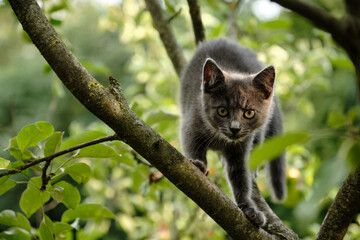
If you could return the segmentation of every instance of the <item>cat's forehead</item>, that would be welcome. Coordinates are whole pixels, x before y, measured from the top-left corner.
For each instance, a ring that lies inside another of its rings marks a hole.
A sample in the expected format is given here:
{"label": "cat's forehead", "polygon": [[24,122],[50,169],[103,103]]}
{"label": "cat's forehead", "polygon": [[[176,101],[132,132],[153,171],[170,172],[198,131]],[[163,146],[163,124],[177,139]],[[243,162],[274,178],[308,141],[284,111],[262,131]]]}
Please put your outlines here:
{"label": "cat's forehead", "polygon": [[236,72],[230,71],[223,71],[223,74],[225,78],[225,81],[232,82],[230,81],[235,81],[252,82],[250,81],[254,78],[255,74],[247,73]]}
{"label": "cat's forehead", "polygon": [[226,82],[227,87],[227,91],[226,98],[227,104],[231,107],[236,108],[238,107],[247,109],[250,108],[255,108],[257,105],[262,103],[263,101],[264,100],[259,97],[260,96],[257,90],[251,83],[252,78],[248,74],[248,77],[233,79],[230,80]]}

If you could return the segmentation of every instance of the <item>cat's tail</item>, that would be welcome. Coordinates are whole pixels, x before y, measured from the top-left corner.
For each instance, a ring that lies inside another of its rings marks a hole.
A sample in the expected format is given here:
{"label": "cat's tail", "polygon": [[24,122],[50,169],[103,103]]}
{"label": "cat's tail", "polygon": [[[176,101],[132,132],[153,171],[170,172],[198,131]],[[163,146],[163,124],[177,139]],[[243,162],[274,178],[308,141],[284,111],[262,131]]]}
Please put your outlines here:
{"label": "cat's tail", "polygon": [[269,179],[271,192],[273,197],[276,201],[281,201],[285,200],[287,195],[286,176],[286,168],[285,157],[285,153],[282,153],[282,155],[276,158],[270,162],[266,166]]}
{"label": "cat's tail", "polygon": [[[277,201],[281,201],[285,200],[287,195],[286,176],[286,170],[285,153],[283,152],[280,156],[276,158],[271,160],[270,162],[266,164],[268,178],[269,178],[271,192],[273,197]],[[277,135],[281,135],[283,131],[281,113],[277,102],[277,98],[274,98],[273,115],[269,123],[268,128],[266,134],[266,138],[272,137]]]}

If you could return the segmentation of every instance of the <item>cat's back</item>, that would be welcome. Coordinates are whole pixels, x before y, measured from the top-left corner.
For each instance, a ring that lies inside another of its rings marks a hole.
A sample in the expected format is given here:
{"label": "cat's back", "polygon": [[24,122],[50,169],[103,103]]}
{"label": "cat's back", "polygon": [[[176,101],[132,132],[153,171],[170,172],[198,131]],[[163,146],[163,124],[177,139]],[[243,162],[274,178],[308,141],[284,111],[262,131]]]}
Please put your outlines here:
{"label": "cat's back", "polygon": [[255,73],[261,70],[263,66],[257,59],[255,53],[249,49],[241,46],[236,42],[228,39],[221,38],[204,42],[199,45],[193,57],[184,70],[181,79],[181,89],[180,98],[182,105],[186,104],[190,101],[196,101],[197,96],[200,94],[202,74],[203,66],[207,58],[212,58],[219,66],[222,70],[231,72],[242,73]]}

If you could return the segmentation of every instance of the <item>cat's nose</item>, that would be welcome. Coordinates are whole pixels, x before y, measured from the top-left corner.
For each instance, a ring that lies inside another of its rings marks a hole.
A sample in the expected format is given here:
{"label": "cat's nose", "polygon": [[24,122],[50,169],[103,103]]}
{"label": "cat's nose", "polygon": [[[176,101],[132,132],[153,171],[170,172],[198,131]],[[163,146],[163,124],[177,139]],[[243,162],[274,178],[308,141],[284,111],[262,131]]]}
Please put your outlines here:
{"label": "cat's nose", "polygon": [[234,135],[238,133],[240,130],[240,128],[230,128],[230,130]]}

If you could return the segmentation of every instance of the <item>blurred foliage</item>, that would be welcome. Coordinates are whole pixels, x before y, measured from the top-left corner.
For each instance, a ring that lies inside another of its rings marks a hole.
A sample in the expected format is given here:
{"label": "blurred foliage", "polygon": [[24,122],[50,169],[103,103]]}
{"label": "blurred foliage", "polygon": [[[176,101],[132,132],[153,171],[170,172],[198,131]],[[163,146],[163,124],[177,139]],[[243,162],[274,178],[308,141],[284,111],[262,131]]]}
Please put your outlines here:
{"label": "blurred foliage", "polygon": [[[291,139],[293,145],[281,142],[287,149],[288,198],[282,205],[271,202],[264,171],[260,171],[257,181],[262,192],[280,218],[304,239],[313,239],[342,181],[351,170],[359,166],[359,154],[360,108],[357,103],[354,69],[344,52],[333,43],[330,35],[315,28],[308,22],[290,12],[278,9],[265,18],[258,10],[267,0],[243,1],[237,15],[238,39],[239,43],[255,50],[264,64],[273,64],[277,70],[276,92],[280,100],[286,132],[284,139],[303,133],[309,138],[305,143],[300,139]],[[225,232],[189,199],[179,191],[127,145],[120,142],[109,142],[57,158],[50,167],[55,174],[45,192],[38,191],[41,184],[41,169],[36,167],[13,176],[0,178],[0,238],[30,239],[37,235],[46,240],[54,233],[61,239],[88,239],[225,239]],[[105,86],[109,75],[119,79],[132,109],[176,148],[180,149],[178,136],[179,122],[178,90],[179,82],[143,2],[134,0],[112,1],[92,1],[45,0],[39,1],[45,13],[60,35],[87,69]],[[70,95],[23,31],[7,2],[0,2],[0,137],[0,147],[8,149],[0,153],[0,169],[15,167],[25,159],[38,158],[92,139],[112,134],[111,130],[92,115]],[[186,1],[164,0],[163,6],[170,19],[180,8],[182,12],[170,22],[187,58],[192,57],[195,47]],[[226,36],[228,31],[227,16],[230,8],[219,0],[200,0],[202,15],[208,39]],[[231,195],[216,153],[208,152],[210,179]],[[312,1],[339,18],[345,13],[342,1],[319,0]],[[360,216],[350,226],[345,239],[360,239]],[[27,139],[28,136],[38,135],[37,129],[46,129],[36,138]],[[36,206],[28,199],[39,199]],[[155,182],[148,179],[159,178]]]}

